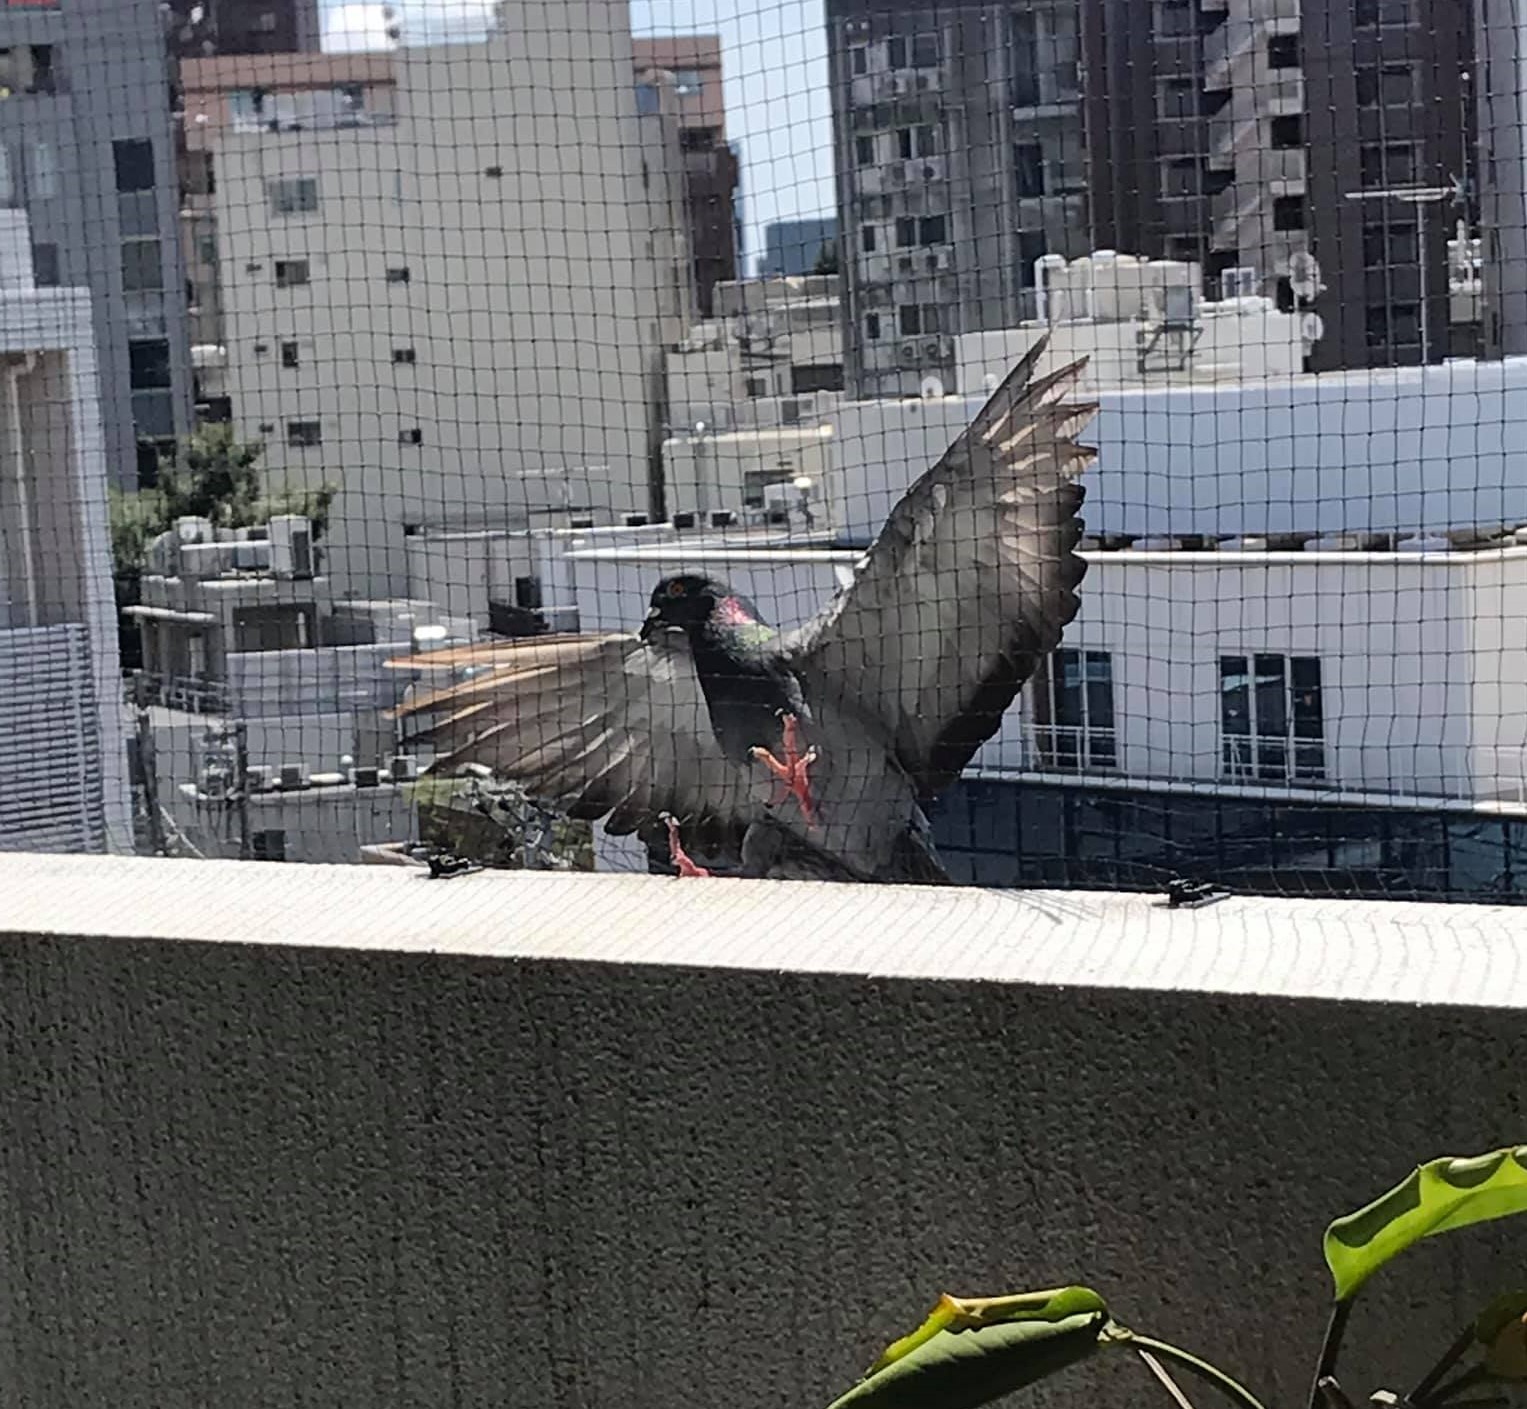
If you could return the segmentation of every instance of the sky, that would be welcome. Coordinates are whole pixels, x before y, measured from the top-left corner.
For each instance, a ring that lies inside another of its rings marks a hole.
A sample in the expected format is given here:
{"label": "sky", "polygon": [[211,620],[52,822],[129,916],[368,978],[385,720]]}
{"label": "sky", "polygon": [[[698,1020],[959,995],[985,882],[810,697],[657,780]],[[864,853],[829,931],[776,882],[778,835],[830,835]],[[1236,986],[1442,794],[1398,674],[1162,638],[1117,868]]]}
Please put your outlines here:
{"label": "sky", "polygon": [[[715,32],[723,36],[727,132],[743,163],[742,209],[748,269],[762,250],[762,228],[773,221],[832,214],[834,202],[823,0],[631,0],[632,27],[635,34]],[[486,26],[492,0],[392,0],[406,42],[427,43],[480,39]],[[326,49],[361,49],[386,46],[384,6],[375,0],[322,0]]]}

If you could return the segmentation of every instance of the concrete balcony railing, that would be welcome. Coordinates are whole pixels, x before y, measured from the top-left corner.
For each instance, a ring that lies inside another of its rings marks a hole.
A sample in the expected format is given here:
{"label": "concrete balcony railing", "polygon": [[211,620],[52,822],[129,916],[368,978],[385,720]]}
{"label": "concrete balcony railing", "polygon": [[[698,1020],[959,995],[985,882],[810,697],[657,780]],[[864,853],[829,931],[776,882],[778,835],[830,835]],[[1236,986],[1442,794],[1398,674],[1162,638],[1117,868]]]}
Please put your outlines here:
{"label": "concrete balcony railing", "polygon": [[[1174,911],[1156,896],[811,885],[519,872],[433,880],[411,869],[33,856],[0,856],[0,1021],[9,1039],[0,1099],[11,1272],[0,1289],[3,1380],[16,1404],[220,1404],[363,1406],[406,1404],[826,1405],[947,1286],[972,1293],[1095,1281],[1119,1315],[1220,1357],[1269,1404],[1300,1403],[1326,1299],[1319,1231],[1427,1158],[1512,1137],[1527,990],[1518,911],[1483,907],[1233,897]],[[1365,1294],[1362,1353],[1375,1364],[1412,1364],[1418,1334],[1443,1340],[1495,1290],[1518,1240],[1500,1226],[1422,1244]],[[1058,1380],[1046,1403],[1127,1406],[1130,1392],[1080,1370]]]}

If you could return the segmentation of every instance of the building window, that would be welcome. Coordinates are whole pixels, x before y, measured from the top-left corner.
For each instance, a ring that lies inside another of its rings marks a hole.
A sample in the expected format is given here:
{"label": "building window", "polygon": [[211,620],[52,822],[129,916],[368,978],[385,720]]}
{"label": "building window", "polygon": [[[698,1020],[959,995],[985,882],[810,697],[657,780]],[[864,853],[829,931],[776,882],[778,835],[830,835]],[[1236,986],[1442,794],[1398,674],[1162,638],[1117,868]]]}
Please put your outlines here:
{"label": "building window", "polygon": [[112,143],[116,186],[118,192],[131,192],[151,189],[155,186],[154,153],[153,142],[148,139],[116,140]]}
{"label": "building window", "polygon": [[1365,188],[1402,187],[1415,184],[1417,164],[1415,147],[1410,143],[1367,144],[1360,148],[1360,183]]}
{"label": "building window", "polygon": [[868,69],[867,46],[861,44],[850,47],[850,63],[852,75],[861,76],[867,73]]}
{"label": "building window", "polygon": [[1354,23],[1360,27],[1371,27],[1381,25],[1405,26],[1411,23],[1414,18],[1412,0],[1354,0]]}
{"label": "building window", "polygon": [[1274,197],[1272,206],[1273,226],[1275,231],[1299,231],[1305,229],[1305,199],[1297,194]]}
{"label": "building window", "polygon": [[1324,776],[1324,739],[1320,660],[1314,657],[1259,654],[1252,656],[1223,656],[1220,661],[1223,764],[1227,778],[1278,781],[1289,779],[1318,779]]}
{"label": "building window", "polygon": [[1017,193],[1020,198],[1043,197],[1046,193],[1045,170],[1042,145],[1035,143],[1019,144],[1015,149],[1015,173]]}
{"label": "building window", "polygon": [[410,269],[405,266],[394,266],[386,268],[386,281],[390,284],[408,284],[411,279]]}
{"label": "building window", "polygon": [[948,243],[948,217],[941,214],[922,217],[919,223],[919,243],[924,246],[939,246]]}
{"label": "building window", "polygon": [[292,178],[267,182],[266,188],[272,214],[281,216],[312,213],[319,209],[318,184],[314,178]]}
{"label": "building window", "polygon": [[1162,185],[1162,194],[1165,198],[1198,196],[1203,191],[1203,167],[1199,158],[1190,157],[1168,160],[1160,166],[1160,177]]}
{"label": "building window", "polygon": [[1162,81],[1157,88],[1157,114],[1161,119],[1169,121],[1191,120],[1199,115],[1199,92],[1197,84],[1191,79],[1175,78]]}
{"label": "building window", "polygon": [[1385,269],[1416,264],[1419,259],[1419,233],[1417,224],[1410,221],[1398,221],[1393,223],[1366,225],[1363,232],[1364,265],[1371,269]]}
{"label": "building window", "polygon": [[915,245],[917,236],[917,220],[913,217],[898,217],[895,222],[895,243],[898,248],[907,248]]}
{"label": "building window", "polygon": [[871,224],[866,224],[861,227],[861,250],[866,253],[873,253],[877,246],[877,227]]}
{"label": "building window", "polygon": [[40,200],[55,198],[59,193],[60,181],[57,151],[51,143],[43,140],[37,140],[32,143],[27,178],[28,191],[31,198]]}
{"label": "building window", "polygon": [[938,33],[925,31],[913,36],[911,50],[912,66],[916,68],[930,68],[938,66],[940,62],[940,45]]}
{"label": "building window", "polygon": [[1413,302],[1389,304],[1371,305],[1366,309],[1366,340],[1369,348],[1395,348],[1420,346],[1419,306]]}
{"label": "building window", "polygon": [[310,281],[310,266],[307,260],[275,261],[274,268],[276,288],[285,289],[308,285]]}
{"label": "building window", "polygon": [[392,360],[395,365],[413,365],[416,361],[416,350],[412,347],[402,347],[392,349]]}
{"label": "building window", "polygon": [[859,136],[855,142],[855,154],[856,164],[861,167],[873,165],[875,161],[875,141],[873,136]]}
{"label": "building window", "polygon": [[1069,771],[1116,768],[1118,759],[1110,652],[1058,649],[1042,664],[1034,684],[1035,742],[1044,766]]}
{"label": "building window", "polygon": [[319,447],[322,442],[321,423],[317,421],[289,421],[286,425],[287,446],[296,449]]}
{"label": "building window", "polygon": [[1299,35],[1295,33],[1273,35],[1269,37],[1267,47],[1267,62],[1270,69],[1278,70],[1300,67],[1300,56]]}
{"label": "building window", "polygon": [[1039,106],[1041,99],[1040,64],[1038,28],[1035,11],[1023,9],[1011,13],[1008,28],[1010,86],[1009,101],[1014,108],[1030,108]]}
{"label": "building window", "polygon": [[151,390],[169,388],[172,383],[169,344],[167,340],[144,340],[128,342],[130,378],[130,389],[135,390]]}
{"label": "building window", "polygon": [[791,371],[791,390],[793,395],[802,395],[820,392],[840,392],[845,389],[842,363],[792,365]]}
{"label": "building window", "polygon": [[418,427],[407,427],[400,430],[398,436],[398,443],[405,445],[417,446],[423,443],[422,429]]}
{"label": "building window", "polygon": [[286,862],[286,837],[283,829],[263,829],[251,833],[251,859],[258,861]]}
{"label": "building window", "polygon": [[1270,143],[1273,148],[1281,150],[1296,149],[1303,146],[1303,130],[1302,115],[1296,113],[1276,116],[1270,120]]}
{"label": "building window", "polygon": [[879,314],[871,313],[865,316],[865,331],[866,339],[870,341],[878,340],[881,336],[881,319]]}
{"label": "building window", "polygon": [[768,380],[763,377],[746,377],[744,383],[746,395],[750,398],[761,398],[768,395]]}
{"label": "building window", "polygon": [[704,88],[702,73],[695,69],[678,69],[673,71],[673,86],[675,94],[682,98],[700,95]]}
{"label": "building window", "polygon": [[285,341],[280,344],[280,360],[283,367],[289,369],[297,369],[300,364],[300,353],[299,344],[294,341]]}
{"label": "building window", "polygon": [[888,67],[893,70],[905,69],[907,65],[907,44],[905,36],[897,35],[891,37],[887,43],[887,57]]}
{"label": "building window", "polygon": [[1356,100],[1359,107],[1369,109],[1384,106],[1412,106],[1417,100],[1416,70],[1409,64],[1387,64],[1380,66],[1364,66],[1357,69],[1355,75]]}
{"label": "building window", "polygon": [[50,243],[40,243],[33,246],[33,267],[35,284],[40,287],[56,287],[62,283],[58,245]]}
{"label": "building window", "polygon": [[1019,231],[1018,237],[1019,287],[1025,289],[1036,288],[1037,275],[1036,270],[1037,261],[1048,253],[1047,235],[1043,230]]}
{"label": "building window", "polygon": [[125,241],[121,247],[123,287],[125,291],[149,291],[164,289],[163,276],[161,242],[156,239]]}
{"label": "building window", "polygon": [[658,90],[655,84],[649,83],[638,83],[636,87],[636,111],[639,116],[653,115],[659,112],[660,106]]}
{"label": "building window", "polygon": [[898,325],[900,333],[905,336],[938,333],[944,321],[942,306],[937,304],[905,304],[898,307]]}

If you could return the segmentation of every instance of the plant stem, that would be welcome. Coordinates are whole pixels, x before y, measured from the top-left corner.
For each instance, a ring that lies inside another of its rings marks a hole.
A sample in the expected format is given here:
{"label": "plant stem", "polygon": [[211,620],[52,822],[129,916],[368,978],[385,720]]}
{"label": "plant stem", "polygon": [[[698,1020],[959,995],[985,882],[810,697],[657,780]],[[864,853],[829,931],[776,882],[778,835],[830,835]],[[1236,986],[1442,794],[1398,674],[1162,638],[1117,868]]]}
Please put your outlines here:
{"label": "plant stem", "polygon": [[1341,1344],[1350,1315],[1351,1301],[1338,1301],[1333,1305],[1312,1381],[1308,1409],[1321,1409],[1322,1401],[1321,1381],[1333,1375]]}
{"label": "plant stem", "polygon": [[1486,1368],[1482,1365],[1475,1365],[1464,1371],[1436,1390],[1429,1401],[1430,1405],[1435,1406],[1445,1405],[1463,1391],[1487,1381],[1489,1377]]}
{"label": "plant stem", "polygon": [[1130,1332],[1123,1343],[1139,1350],[1147,1350],[1164,1360],[1171,1362],[1197,1374],[1217,1387],[1244,1409],[1264,1409],[1263,1405],[1250,1391],[1229,1375],[1209,1362],[1180,1348],[1152,1337]]}
{"label": "plant stem", "polygon": [[1476,1334],[1474,1326],[1470,1325],[1464,1329],[1432,1368],[1406,1397],[1409,1402],[1415,1405],[1422,1405],[1437,1387],[1443,1377],[1462,1357],[1474,1342]]}

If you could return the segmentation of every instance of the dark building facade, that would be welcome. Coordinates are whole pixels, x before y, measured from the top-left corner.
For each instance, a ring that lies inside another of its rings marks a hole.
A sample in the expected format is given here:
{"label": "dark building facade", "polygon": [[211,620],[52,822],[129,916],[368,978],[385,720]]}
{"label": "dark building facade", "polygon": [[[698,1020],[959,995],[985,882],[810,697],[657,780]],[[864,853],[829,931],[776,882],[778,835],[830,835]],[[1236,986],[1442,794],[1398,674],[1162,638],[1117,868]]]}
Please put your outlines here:
{"label": "dark building facade", "polygon": [[1315,369],[1416,364],[1477,352],[1477,327],[1452,320],[1447,242],[1461,218],[1474,228],[1476,188],[1473,18],[1470,6],[1449,0],[1327,0],[1306,6],[1302,34],[1310,165],[1308,220],[1312,248],[1327,288],[1316,304],[1326,327],[1313,359]]}
{"label": "dark building facade", "polygon": [[1145,255],[1199,260],[1211,293],[1255,290],[1319,315],[1322,327],[1309,362],[1312,370],[1417,364],[1477,350],[1477,310],[1450,291],[1449,241],[1461,219],[1471,231],[1477,219],[1473,24],[1470,6],[1429,0],[1096,0],[1084,8],[1083,36],[1091,209],[1096,244]]}

